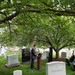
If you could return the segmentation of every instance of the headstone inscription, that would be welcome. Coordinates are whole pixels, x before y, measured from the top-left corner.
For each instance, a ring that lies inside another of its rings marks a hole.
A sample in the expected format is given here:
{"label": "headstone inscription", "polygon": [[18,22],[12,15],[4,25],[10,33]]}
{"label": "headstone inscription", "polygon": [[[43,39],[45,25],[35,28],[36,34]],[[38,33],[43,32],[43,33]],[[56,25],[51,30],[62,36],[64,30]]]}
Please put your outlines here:
{"label": "headstone inscription", "polygon": [[46,64],[46,75],[66,75],[66,70],[65,63],[60,61],[53,61],[55,62],[50,62]]}
{"label": "headstone inscription", "polygon": [[8,67],[19,66],[20,64],[20,62],[18,60],[18,55],[16,54],[11,54],[13,55],[8,55],[7,58],[7,64],[4,66]]}
{"label": "headstone inscription", "polygon": [[30,60],[30,48],[24,48],[26,49],[22,49],[22,63],[29,62]]}

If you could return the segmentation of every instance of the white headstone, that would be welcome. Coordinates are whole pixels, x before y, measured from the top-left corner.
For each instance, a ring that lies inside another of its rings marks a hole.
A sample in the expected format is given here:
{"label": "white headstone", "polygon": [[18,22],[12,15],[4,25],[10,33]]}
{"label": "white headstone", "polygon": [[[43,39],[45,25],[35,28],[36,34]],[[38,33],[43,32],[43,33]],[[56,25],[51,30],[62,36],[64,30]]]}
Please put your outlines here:
{"label": "white headstone", "polygon": [[22,71],[20,70],[15,70],[14,72],[13,70],[13,75],[22,75]]}
{"label": "white headstone", "polygon": [[47,59],[46,54],[46,52],[43,52],[42,55],[41,59],[43,59],[41,60]]}
{"label": "white headstone", "polygon": [[67,59],[66,58],[66,52],[62,52],[61,54],[61,58]]}
{"label": "white headstone", "polygon": [[66,70],[65,63],[60,61],[56,61],[48,63],[46,65],[46,75],[66,75]]}
{"label": "white headstone", "polygon": [[20,62],[18,60],[18,55],[16,54],[11,54],[13,55],[8,55],[7,58],[7,62],[6,66],[9,67],[20,65]]}
{"label": "white headstone", "polygon": [[48,55],[49,57],[49,53],[50,52],[46,51],[42,53],[42,55],[41,59],[43,60],[47,59]]}

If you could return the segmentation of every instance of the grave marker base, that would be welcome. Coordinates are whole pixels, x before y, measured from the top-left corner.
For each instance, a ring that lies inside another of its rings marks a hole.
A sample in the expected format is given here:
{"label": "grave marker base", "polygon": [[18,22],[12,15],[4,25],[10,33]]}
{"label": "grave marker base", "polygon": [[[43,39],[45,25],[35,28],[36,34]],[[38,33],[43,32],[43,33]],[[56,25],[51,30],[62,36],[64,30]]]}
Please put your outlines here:
{"label": "grave marker base", "polygon": [[20,63],[15,63],[17,64],[13,64],[11,65],[5,64],[5,67],[9,68],[14,67],[20,66]]}

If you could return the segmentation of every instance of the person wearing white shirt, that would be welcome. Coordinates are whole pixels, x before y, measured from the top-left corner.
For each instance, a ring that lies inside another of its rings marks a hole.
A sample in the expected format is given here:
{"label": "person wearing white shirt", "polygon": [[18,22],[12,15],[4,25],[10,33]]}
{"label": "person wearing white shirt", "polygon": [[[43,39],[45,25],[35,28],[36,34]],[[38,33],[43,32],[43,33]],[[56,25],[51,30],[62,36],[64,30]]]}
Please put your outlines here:
{"label": "person wearing white shirt", "polygon": [[72,55],[72,53],[70,49],[69,50],[67,49],[66,55],[66,59],[69,59]]}
{"label": "person wearing white shirt", "polygon": [[1,56],[3,54],[6,59],[7,55],[6,50],[4,46],[2,46],[1,49]]}
{"label": "person wearing white shirt", "polygon": [[73,62],[75,57],[74,53],[74,49],[70,58],[68,58],[67,56],[66,61],[70,67],[70,62]]}

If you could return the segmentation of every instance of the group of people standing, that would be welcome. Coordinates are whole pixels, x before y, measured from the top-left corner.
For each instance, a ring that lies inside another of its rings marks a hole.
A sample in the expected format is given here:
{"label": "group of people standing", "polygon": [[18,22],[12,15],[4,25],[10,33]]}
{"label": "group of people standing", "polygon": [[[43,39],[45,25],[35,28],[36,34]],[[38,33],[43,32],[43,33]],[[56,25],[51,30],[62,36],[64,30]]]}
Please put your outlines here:
{"label": "group of people standing", "polygon": [[7,57],[7,53],[6,52],[7,48],[5,44],[4,46],[0,44],[0,58],[3,54],[5,58]]}

